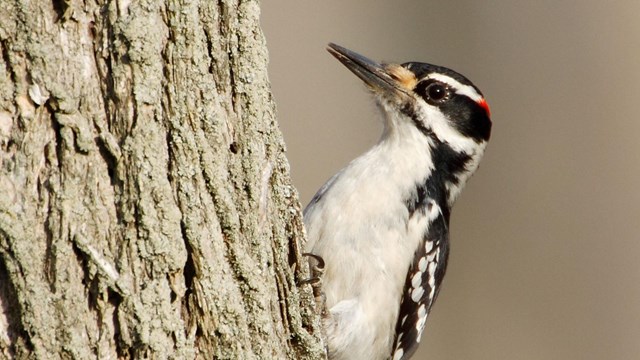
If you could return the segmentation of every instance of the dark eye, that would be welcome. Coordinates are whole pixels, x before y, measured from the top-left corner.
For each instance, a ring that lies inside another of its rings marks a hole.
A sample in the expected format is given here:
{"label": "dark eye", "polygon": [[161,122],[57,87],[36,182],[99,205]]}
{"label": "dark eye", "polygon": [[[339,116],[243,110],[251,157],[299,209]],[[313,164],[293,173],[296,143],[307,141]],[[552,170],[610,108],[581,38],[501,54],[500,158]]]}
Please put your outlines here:
{"label": "dark eye", "polygon": [[440,83],[435,82],[428,85],[425,89],[425,93],[427,100],[430,100],[434,102],[441,102],[447,99],[449,94],[448,90],[445,86]]}

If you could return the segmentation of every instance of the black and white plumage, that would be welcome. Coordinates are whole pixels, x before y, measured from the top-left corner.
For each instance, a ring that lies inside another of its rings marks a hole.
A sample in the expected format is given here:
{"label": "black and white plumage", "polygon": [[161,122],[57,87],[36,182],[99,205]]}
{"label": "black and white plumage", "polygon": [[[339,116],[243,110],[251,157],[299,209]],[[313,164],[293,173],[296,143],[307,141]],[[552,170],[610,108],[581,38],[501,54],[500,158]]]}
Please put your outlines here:
{"label": "black and white plumage", "polygon": [[421,63],[379,64],[335,44],[330,44],[328,51],[363,80],[372,92],[384,118],[384,131],[377,144],[338,173],[321,188],[307,207],[304,214],[308,240],[305,250],[323,258],[325,265],[322,290],[326,299],[327,315],[324,320],[330,359],[396,360],[409,358],[415,351],[422,335],[427,317],[438,294],[446,268],[449,251],[448,228],[451,208],[465,183],[476,169],[489,139],[491,127],[488,107],[481,92],[465,77],[447,68]]}

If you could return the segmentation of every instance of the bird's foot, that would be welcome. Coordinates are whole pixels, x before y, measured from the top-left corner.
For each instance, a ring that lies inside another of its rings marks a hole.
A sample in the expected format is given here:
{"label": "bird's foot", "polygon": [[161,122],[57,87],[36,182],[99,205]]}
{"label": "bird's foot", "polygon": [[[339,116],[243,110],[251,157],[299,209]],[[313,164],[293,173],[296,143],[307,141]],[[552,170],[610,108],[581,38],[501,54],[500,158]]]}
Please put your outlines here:
{"label": "bird's foot", "polygon": [[309,262],[311,274],[310,278],[301,281],[300,285],[304,285],[308,284],[312,286],[312,288],[316,304],[316,308],[319,312],[322,315],[326,314],[326,296],[322,288],[322,280],[325,270],[325,263],[323,258],[317,255],[310,253],[303,253],[302,255],[311,258]]}

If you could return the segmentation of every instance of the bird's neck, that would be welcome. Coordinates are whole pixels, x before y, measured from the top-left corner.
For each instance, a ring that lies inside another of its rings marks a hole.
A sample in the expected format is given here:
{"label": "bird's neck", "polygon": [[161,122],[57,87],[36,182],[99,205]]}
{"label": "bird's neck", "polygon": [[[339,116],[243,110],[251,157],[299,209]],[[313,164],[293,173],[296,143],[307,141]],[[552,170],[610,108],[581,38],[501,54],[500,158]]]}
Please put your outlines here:
{"label": "bird's neck", "polygon": [[383,154],[396,163],[391,164],[395,179],[399,184],[403,184],[409,191],[410,197],[422,194],[437,201],[441,205],[450,210],[466,182],[475,170],[482,154],[475,153],[469,154],[463,151],[454,150],[450,145],[424,133],[411,124],[405,124],[391,128],[387,126],[378,144],[380,154]]}

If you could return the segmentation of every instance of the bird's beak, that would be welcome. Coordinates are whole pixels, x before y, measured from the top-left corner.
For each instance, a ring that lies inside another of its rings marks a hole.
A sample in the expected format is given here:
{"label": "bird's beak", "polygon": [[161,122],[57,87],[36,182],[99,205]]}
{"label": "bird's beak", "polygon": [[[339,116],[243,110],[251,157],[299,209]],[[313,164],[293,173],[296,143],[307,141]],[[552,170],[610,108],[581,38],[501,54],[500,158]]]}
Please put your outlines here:
{"label": "bird's beak", "polygon": [[333,43],[329,43],[327,50],[350,70],[366,83],[373,91],[389,94],[393,94],[399,97],[404,97],[409,96],[409,92],[415,85],[416,81],[415,74],[399,65],[393,64],[381,64],[371,60],[359,54]]}

